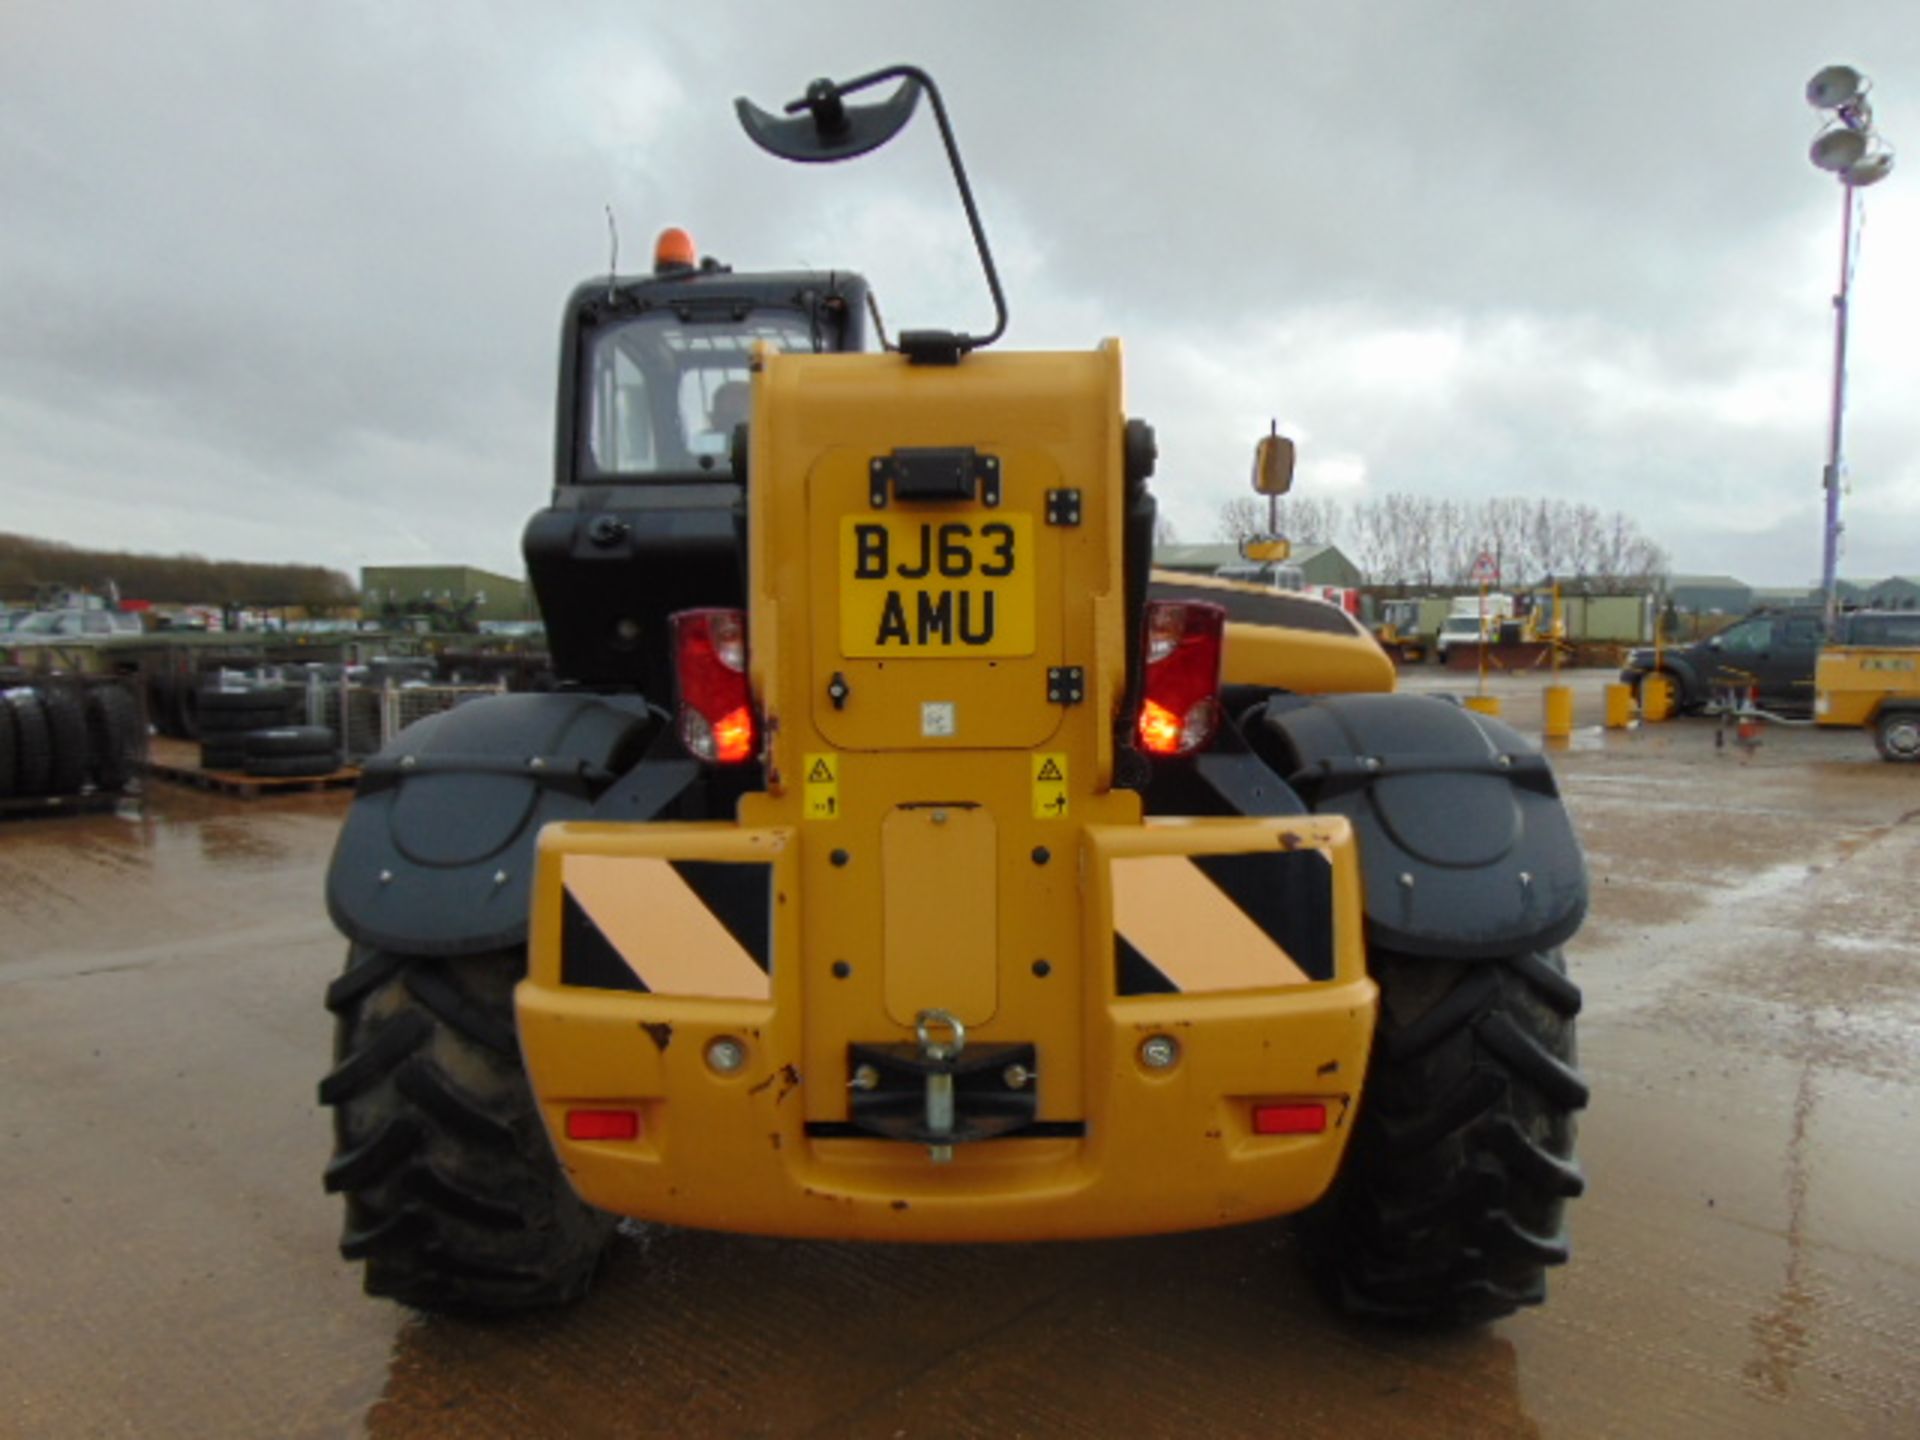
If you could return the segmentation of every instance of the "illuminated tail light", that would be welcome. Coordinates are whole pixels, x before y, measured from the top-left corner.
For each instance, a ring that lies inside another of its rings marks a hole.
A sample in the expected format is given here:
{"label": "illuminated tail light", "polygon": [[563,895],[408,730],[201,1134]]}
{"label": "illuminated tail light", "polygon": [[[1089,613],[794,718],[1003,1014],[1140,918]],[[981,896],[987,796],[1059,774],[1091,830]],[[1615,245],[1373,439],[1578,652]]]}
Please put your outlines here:
{"label": "illuminated tail light", "polygon": [[678,724],[680,739],[690,754],[711,764],[736,764],[752,759],[756,748],[756,728],[746,667],[746,628],[744,614],[739,610],[705,609],[680,612],[670,617],[679,691]]}
{"label": "illuminated tail light", "polygon": [[578,1141],[636,1140],[640,1133],[640,1115],[633,1110],[569,1109],[565,1117],[565,1132],[568,1139]]}
{"label": "illuminated tail light", "polygon": [[1252,1130],[1257,1135],[1269,1136],[1324,1133],[1327,1127],[1326,1108],[1324,1102],[1256,1102],[1252,1108]]}
{"label": "illuminated tail light", "polygon": [[1220,714],[1219,698],[1225,610],[1220,606],[1201,603],[1152,601],[1146,605],[1144,696],[1136,728],[1139,746],[1150,754],[1172,756],[1191,753],[1205,746],[1217,731]]}

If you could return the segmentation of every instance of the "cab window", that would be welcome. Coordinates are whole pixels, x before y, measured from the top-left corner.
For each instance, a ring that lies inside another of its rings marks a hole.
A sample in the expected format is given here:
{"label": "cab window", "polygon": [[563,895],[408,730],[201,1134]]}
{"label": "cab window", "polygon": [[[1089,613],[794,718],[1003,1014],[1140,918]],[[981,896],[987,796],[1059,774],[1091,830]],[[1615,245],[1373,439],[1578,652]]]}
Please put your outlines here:
{"label": "cab window", "polygon": [[685,321],[668,312],[654,312],[600,331],[589,340],[583,371],[583,467],[586,477],[700,473],[726,465],[732,424],[743,418],[752,347],[763,342],[779,350],[809,352],[816,349],[814,329],[803,312],[759,312],[742,321]]}
{"label": "cab window", "polygon": [[1720,636],[1720,648],[1723,653],[1733,655],[1757,655],[1768,650],[1771,642],[1774,624],[1772,620],[1760,619],[1746,621],[1731,627]]}

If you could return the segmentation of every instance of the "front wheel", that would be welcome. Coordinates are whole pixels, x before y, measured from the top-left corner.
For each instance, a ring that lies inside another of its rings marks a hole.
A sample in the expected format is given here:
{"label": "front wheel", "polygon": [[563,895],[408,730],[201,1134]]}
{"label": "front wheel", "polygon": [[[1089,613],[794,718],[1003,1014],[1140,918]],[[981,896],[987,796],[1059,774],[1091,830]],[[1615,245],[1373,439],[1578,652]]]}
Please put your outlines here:
{"label": "front wheel", "polygon": [[1487,1322],[1544,1299],[1546,1268],[1567,1260],[1564,1203],[1582,1192],[1585,1180],[1573,1158],[1575,1113],[1588,1102],[1588,1086],[1576,1068],[1574,1022],[1581,1000],[1557,950],[1466,964],[1375,953],[1369,966],[1381,990],[1381,1014],[1355,1132],[1341,1173],[1327,1196],[1304,1217],[1309,1265],[1333,1302],[1350,1313],[1391,1320],[1447,1325]]}
{"label": "front wheel", "polygon": [[513,987],[526,971],[522,949],[445,959],[402,955],[354,945],[345,972],[328,988],[327,1005],[337,1015],[336,1065],[319,1086],[319,1099],[335,1112],[336,1148],[324,1185],[347,1200],[341,1254],[365,1265],[365,1290],[423,1310],[467,1314],[500,1313],[565,1302],[586,1291],[615,1222],[578,1199],[559,1168],[520,1060],[512,1008]]}
{"label": "front wheel", "polygon": [[1920,711],[1882,712],[1875,722],[1874,731],[1875,746],[1883,760],[1899,763],[1920,763]]}

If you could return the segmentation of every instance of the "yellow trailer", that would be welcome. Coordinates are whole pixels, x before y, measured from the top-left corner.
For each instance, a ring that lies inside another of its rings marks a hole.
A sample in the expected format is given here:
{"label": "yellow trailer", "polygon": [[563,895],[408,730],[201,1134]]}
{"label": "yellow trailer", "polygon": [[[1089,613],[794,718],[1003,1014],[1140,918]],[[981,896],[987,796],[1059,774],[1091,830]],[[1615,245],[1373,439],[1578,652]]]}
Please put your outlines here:
{"label": "yellow trailer", "polygon": [[1842,726],[1869,729],[1881,758],[1893,762],[1920,763],[1920,648],[1845,644],[1823,647],[1815,666],[1815,720],[1821,726]]}

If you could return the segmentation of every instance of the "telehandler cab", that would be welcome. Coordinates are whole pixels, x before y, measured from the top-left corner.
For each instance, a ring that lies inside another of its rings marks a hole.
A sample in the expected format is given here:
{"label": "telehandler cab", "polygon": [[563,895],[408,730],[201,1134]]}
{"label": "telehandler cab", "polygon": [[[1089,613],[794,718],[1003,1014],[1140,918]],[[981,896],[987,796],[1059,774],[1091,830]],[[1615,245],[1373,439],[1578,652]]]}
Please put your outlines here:
{"label": "telehandler cab", "polygon": [[[554,496],[523,537],[562,688],[482,700],[413,725],[367,766],[327,879],[329,913],[352,944],[326,1002],[337,1017],[337,1064],[319,1086],[338,1133],[325,1184],[347,1202],[342,1254],[364,1264],[367,1291],[428,1310],[495,1312],[566,1300],[586,1289],[617,1216],[766,1235],[954,1243],[1170,1232],[1304,1213],[1303,1253],[1330,1296],[1355,1312],[1438,1323],[1483,1321],[1542,1299],[1544,1268],[1566,1259],[1562,1205],[1583,1186],[1571,1147],[1587,1088],[1574,1066],[1575,989],[1558,952],[1585,913],[1584,863],[1545,760],[1511,728],[1439,699],[1401,696],[1373,638],[1331,605],[1217,581],[1151,574],[1153,432],[1122,410],[1120,351],[997,353],[1006,308],[938,90],[905,66],[812,86],[780,116],[739,101],[739,119],[761,148],[792,161],[843,161],[888,141],[927,97],[944,140],[997,311],[990,334],[913,330],[868,353],[866,285],[849,272],[736,276],[669,231],[654,274],[581,285],[563,320]],[[1255,461],[1259,486],[1285,488],[1292,449],[1269,436]]]}

